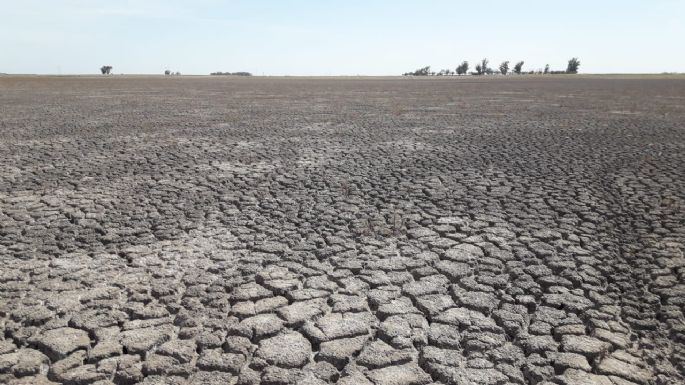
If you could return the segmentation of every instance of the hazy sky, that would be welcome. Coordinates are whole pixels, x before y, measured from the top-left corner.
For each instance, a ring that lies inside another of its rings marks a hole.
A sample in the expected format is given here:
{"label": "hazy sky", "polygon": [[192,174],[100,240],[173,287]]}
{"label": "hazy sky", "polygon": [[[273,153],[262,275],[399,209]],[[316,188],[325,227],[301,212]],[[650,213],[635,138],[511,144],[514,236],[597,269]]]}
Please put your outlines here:
{"label": "hazy sky", "polygon": [[477,1],[439,0],[427,1],[379,0],[274,0],[230,1],[208,0],[0,0],[0,73],[96,73],[101,65],[112,65],[115,73],[162,73],[166,68],[186,74],[206,74],[213,71],[248,71],[260,75],[336,75],[340,74],[393,75],[429,65],[435,70],[454,67],[464,60],[474,63],[485,56],[494,68],[503,60],[526,61],[524,69],[538,69],[549,63],[553,69],[564,69],[569,58],[576,56],[581,60],[581,73],[685,72],[685,0],[573,0]]}

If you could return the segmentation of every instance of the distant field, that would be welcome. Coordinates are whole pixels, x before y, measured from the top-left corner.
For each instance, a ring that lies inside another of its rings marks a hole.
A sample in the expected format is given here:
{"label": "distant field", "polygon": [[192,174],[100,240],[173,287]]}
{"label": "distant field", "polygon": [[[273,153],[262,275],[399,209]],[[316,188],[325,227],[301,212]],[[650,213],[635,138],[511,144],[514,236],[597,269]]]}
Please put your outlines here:
{"label": "distant field", "polygon": [[0,76],[0,384],[280,384],[421,385],[438,384],[673,385],[685,383],[685,75],[569,75],[440,78],[364,77],[88,76]]}
{"label": "distant field", "polygon": [[230,79],[245,78],[254,79],[258,78],[275,79],[318,79],[322,80],[345,79],[410,79],[433,80],[479,80],[481,81],[502,79],[511,80],[524,80],[534,78],[544,78],[548,79],[561,78],[575,78],[582,79],[586,78],[599,79],[667,79],[680,80],[685,79],[685,73],[647,74],[586,74],[566,75],[562,74],[548,75],[533,74],[513,75],[503,76],[499,75],[477,76],[473,75],[463,76],[363,76],[356,75],[344,76],[261,76],[257,75],[249,77],[224,75],[219,76],[207,75],[177,75],[149,74],[114,74],[105,76],[98,74],[74,75],[60,75],[6,74],[0,73],[0,76],[23,78],[43,77],[48,78],[56,77],[61,78],[139,78],[143,77],[148,78],[166,78],[170,79],[185,78],[200,78],[207,77],[215,79]]}

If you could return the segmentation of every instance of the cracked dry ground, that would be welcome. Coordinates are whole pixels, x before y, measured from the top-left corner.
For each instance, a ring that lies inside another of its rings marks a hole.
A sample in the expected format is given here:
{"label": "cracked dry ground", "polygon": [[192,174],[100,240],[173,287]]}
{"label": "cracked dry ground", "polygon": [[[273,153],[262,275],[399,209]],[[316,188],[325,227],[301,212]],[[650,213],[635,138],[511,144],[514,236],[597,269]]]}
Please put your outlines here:
{"label": "cracked dry ground", "polygon": [[685,265],[684,167],[685,81],[681,79],[555,78],[448,80],[369,79],[365,80],[158,78],[7,78],[0,78],[0,383],[16,384],[305,384],[414,385],[439,384],[676,385],[685,381]]}

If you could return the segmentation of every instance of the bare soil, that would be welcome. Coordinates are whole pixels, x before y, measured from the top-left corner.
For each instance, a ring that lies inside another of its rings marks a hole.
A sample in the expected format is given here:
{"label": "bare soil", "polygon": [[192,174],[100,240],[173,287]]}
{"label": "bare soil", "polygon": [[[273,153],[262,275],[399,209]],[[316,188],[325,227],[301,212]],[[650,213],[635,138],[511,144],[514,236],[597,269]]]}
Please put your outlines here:
{"label": "bare soil", "polygon": [[405,385],[443,384],[672,385],[685,383],[685,79],[681,77],[550,77],[431,79],[374,78],[356,79],[160,77],[0,77],[0,384],[344,384]]}

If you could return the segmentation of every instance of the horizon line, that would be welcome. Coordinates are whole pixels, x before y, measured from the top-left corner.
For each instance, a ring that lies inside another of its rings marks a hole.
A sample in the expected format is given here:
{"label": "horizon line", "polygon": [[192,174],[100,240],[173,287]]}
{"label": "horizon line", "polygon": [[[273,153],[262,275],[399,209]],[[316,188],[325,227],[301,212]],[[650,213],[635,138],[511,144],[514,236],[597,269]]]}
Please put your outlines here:
{"label": "horizon line", "polygon": [[685,72],[586,72],[573,74],[569,73],[550,74],[534,73],[511,74],[503,75],[498,73],[479,75],[475,74],[455,75],[414,75],[392,74],[379,75],[359,74],[314,74],[300,75],[278,74],[274,75],[262,74],[258,75],[254,74],[248,76],[240,75],[216,75],[201,73],[175,74],[167,75],[163,73],[118,73],[105,75],[97,73],[68,73],[64,74],[50,73],[6,73],[0,72],[0,76],[35,76],[58,77],[81,77],[88,76],[106,78],[110,77],[133,76],[151,76],[169,78],[181,77],[186,76],[224,78],[243,78],[276,77],[377,77],[422,78],[459,78],[470,77],[477,78],[502,77],[511,78],[531,76],[540,77],[547,77],[551,76],[558,77],[588,76],[635,75],[685,75]]}

